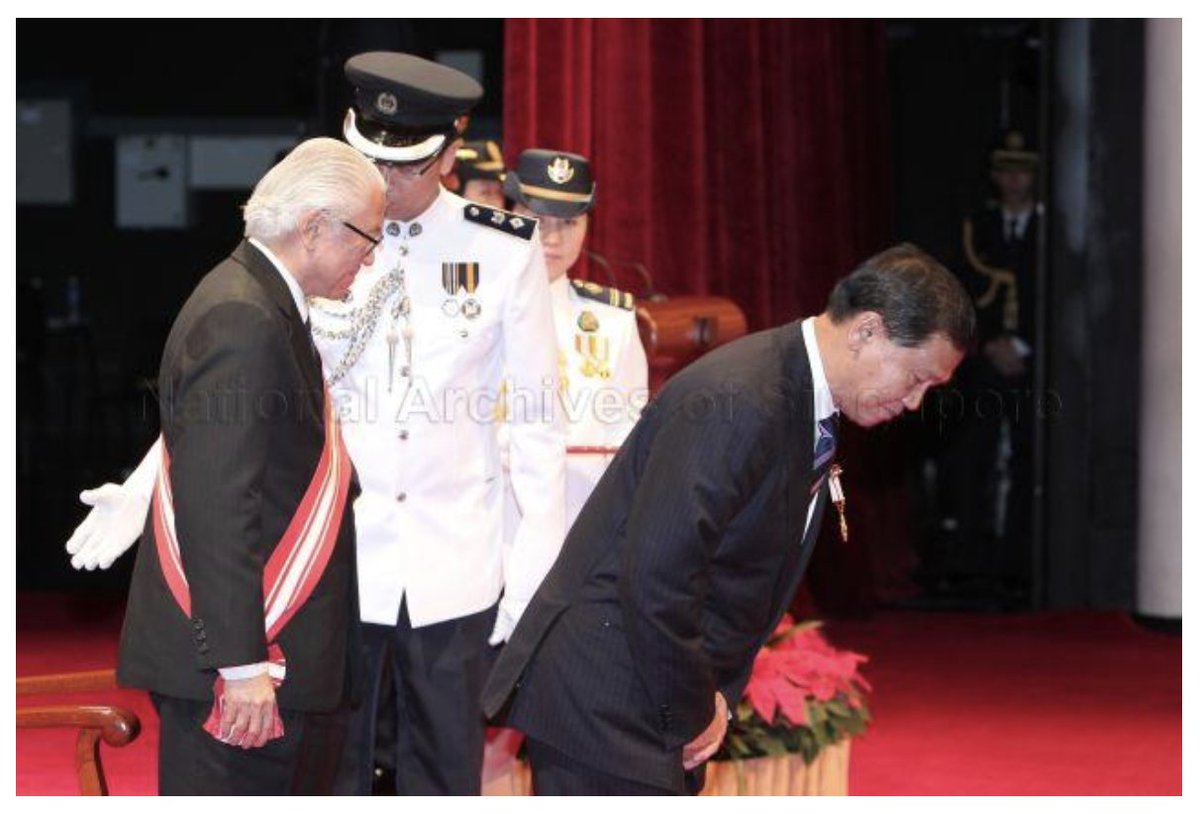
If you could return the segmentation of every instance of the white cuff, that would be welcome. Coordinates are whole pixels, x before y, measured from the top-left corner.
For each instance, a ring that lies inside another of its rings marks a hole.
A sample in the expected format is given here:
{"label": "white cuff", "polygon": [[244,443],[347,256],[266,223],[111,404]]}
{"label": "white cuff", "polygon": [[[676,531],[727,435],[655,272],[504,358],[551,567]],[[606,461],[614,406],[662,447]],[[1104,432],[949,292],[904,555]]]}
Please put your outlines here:
{"label": "white cuff", "polygon": [[234,680],[242,680],[255,677],[268,672],[269,662],[260,662],[260,663],[219,668],[219,672],[222,678],[227,681]]}

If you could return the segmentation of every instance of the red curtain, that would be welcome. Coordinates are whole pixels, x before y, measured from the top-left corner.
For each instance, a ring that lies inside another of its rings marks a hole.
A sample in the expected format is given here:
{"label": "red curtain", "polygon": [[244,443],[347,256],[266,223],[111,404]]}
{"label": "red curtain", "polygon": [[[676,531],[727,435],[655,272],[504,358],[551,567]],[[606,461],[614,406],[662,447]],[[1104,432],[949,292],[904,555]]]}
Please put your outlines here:
{"label": "red curtain", "polygon": [[[830,286],[857,263],[889,243],[891,187],[883,27],[875,21],[692,20],[508,20],[505,39],[504,147],[510,166],[523,148],[540,147],[581,153],[591,159],[597,181],[597,207],[592,216],[588,247],[609,258],[623,288],[642,290],[625,265],[636,260],[651,270],[658,290],[670,295],[716,295],[730,298],[745,309],[752,331],[822,311]],[[850,546],[820,545],[812,566],[814,593],[822,610],[852,611],[865,606],[904,575],[887,571],[910,566],[911,536],[903,532],[908,516],[898,456],[847,439],[846,467],[854,535]],[[607,274],[594,264],[577,275],[604,281]]]}
{"label": "red curtain", "polygon": [[597,204],[588,247],[618,261],[636,260],[648,266],[661,290],[669,294],[709,294],[730,297],[746,311],[752,328],[763,328],[821,310],[830,285],[856,263],[888,242],[890,187],[882,25],[861,21],[511,20],[506,23],[504,133],[508,161],[528,146],[581,152],[592,160],[597,180]]}

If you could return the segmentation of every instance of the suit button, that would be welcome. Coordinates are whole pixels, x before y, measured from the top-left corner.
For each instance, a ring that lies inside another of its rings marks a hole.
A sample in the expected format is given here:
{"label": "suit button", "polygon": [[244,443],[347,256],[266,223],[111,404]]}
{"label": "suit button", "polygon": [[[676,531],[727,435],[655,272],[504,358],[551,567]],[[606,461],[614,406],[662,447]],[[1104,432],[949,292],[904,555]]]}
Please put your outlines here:
{"label": "suit button", "polygon": [[406,492],[400,492],[396,497],[396,502],[402,502],[406,501],[407,497]]}
{"label": "suit button", "polygon": [[407,440],[409,437],[409,430],[401,430],[399,433],[400,440]]}
{"label": "suit button", "polygon": [[198,647],[199,652],[203,654],[208,652],[209,648],[207,644],[201,643]]}
{"label": "suit button", "polygon": [[199,631],[203,629],[204,627],[202,620],[198,619],[193,620],[193,626],[195,630]]}

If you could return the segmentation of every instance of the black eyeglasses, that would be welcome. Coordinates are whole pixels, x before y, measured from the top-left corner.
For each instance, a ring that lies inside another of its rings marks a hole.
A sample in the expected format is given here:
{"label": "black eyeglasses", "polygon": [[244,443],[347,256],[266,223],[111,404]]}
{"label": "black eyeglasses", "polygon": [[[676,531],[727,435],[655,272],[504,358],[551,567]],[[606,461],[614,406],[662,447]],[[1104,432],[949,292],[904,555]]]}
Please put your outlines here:
{"label": "black eyeglasses", "polygon": [[436,164],[445,151],[446,145],[442,146],[428,159],[424,162],[406,162],[402,163],[389,161],[381,159],[371,159],[381,169],[388,169],[397,171],[410,178],[415,178],[423,176]]}
{"label": "black eyeglasses", "polygon": [[360,229],[351,223],[343,220],[342,225],[372,244],[370,250],[376,249],[382,241],[382,236],[378,237],[374,237],[368,233]]}

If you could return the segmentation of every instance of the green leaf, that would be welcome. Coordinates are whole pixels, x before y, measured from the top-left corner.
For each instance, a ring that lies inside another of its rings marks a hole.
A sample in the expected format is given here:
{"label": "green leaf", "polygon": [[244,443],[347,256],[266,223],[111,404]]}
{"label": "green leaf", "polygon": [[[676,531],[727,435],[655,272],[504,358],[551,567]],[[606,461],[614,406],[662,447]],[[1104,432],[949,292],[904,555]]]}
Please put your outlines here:
{"label": "green leaf", "polygon": [[785,756],[788,752],[783,743],[777,740],[772,740],[766,744],[767,751],[765,752],[769,756],[776,757]]}
{"label": "green leaf", "polygon": [[811,730],[805,729],[801,731],[800,752],[806,764],[810,764],[814,761],[820,750],[820,747],[812,733]]}
{"label": "green leaf", "polygon": [[743,738],[736,735],[729,735],[726,740],[726,743],[731,757],[736,759],[741,758],[745,758],[751,755],[752,751]]}
{"label": "green leaf", "polygon": [[855,719],[848,721],[844,729],[847,734],[851,736],[857,736],[863,733],[866,728],[866,722],[859,719]]}

